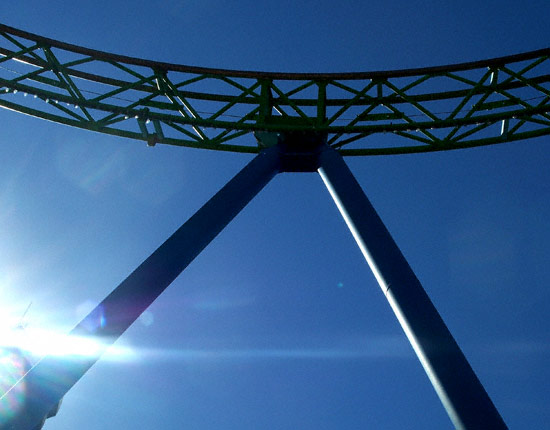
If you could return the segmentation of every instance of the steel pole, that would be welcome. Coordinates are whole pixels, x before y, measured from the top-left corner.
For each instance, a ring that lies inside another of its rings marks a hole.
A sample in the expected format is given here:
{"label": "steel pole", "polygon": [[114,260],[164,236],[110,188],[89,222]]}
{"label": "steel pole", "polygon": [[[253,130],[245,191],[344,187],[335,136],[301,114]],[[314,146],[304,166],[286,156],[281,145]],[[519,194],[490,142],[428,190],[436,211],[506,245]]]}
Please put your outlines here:
{"label": "steel pole", "polygon": [[388,231],[340,154],[327,146],[320,156],[320,167],[318,171],[328,189],[394,312],[447,412],[457,430],[502,430],[507,429],[506,425],[433,304]]}
{"label": "steel pole", "polygon": [[25,384],[26,402],[24,408],[10,424],[9,430],[33,430],[40,427],[41,423],[50,411],[54,410],[66,393],[100,357],[107,347],[120,337],[124,332],[193,260],[257,194],[279,172],[280,164],[279,147],[271,147],[259,154],[218,192],[154,252],[71,331],[70,336],[87,337],[101,342],[101,348],[93,356],[69,357],[60,358],[46,357],[34,366],[17,384]]}

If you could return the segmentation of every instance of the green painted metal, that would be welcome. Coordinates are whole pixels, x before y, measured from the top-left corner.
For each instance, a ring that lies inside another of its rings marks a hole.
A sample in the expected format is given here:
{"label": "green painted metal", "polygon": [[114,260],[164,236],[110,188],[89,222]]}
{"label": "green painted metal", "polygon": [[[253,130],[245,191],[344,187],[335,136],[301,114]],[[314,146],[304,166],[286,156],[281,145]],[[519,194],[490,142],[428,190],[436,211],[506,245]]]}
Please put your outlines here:
{"label": "green painted metal", "polygon": [[[394,71],[335,74],[275,73],[211,69],[157,62],[106,53],[45,38],[0,24],[0,107],[75,127],[144,141],[151,145],[158,143],[216,150],[259,153],[263,145],[254,139],[237,139],[252,132],[313,132],[327,135],[328,144],[344,155],[376,155],[436,151],[502,143],[550,134],[550,48],[502,58],[453,65]],[[383,133],[390,135],[391,139],[376,137]]]}

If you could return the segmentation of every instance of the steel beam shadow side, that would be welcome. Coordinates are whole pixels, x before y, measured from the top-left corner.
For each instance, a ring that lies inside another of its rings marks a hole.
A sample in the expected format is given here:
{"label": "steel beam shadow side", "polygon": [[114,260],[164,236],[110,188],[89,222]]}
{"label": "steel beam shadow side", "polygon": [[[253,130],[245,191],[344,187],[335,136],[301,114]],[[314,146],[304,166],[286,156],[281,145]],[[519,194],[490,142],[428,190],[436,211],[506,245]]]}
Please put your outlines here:
{"label": "steel beam shadow side", "polygon": [[227,225],[270,181],[280,170],[280,147],[272,147],[262,151],[191,217],[118,286],[70,332],[70,336],[89,338],[101,342],[101,348],[92,356],[75,356],[62,358],[47,356],[37,363],[10,391],[21,384],[25,384],[26,402],[22,409],[6,428],[10,430],[37,430],[41,428],[46,417],[59,403],[63,397],[100,357],[106,349],[120,337],[125,331]]}

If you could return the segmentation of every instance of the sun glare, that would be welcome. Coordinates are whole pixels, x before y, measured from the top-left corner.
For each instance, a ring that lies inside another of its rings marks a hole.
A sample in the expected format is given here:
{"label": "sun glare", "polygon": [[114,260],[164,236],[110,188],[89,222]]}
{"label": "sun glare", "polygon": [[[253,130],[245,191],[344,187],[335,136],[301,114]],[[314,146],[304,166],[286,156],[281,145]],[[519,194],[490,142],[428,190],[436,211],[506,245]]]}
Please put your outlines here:
{"label": "sun glare", "polygon": [[21,383],[14,387],[14,386],[24,375],[28,370],[30,366],[27,360],[16,350],[5,348],[7,349],[0,349],[0,427],[11,419],[21,408],[24,402],[25,392],[25,384]]}
{"label": "sun glare", "polygon": [[[23,328],[19,325],[13,325],[5,321],[0,321],[0,428],[14,417],[24,404],[25,400],[26,384],[23,378],[33,365],[45,356],[64,357],[95,357],[101,355],[106,348],[101,342],[90,337],[82,337],[66,335],[54,330],[31,328]],[[110,346],[106,359],[129,360],[135,355],[131,348]]]}
{"label": "sun glare", "polygon": [[[44,356],[88,356],[92,357],[102,353],[106,346],[100,341],[91,337],[81,337],[60,333],[59,331],[28,327],[24,329],[6,330],[0,329],[0,348],[15,348],[20,350],[25,354],[37,359]],[[130,358],[133,354],[133,349],[126,347],[111,346],[109,349],[109,357],[123,357]]]}

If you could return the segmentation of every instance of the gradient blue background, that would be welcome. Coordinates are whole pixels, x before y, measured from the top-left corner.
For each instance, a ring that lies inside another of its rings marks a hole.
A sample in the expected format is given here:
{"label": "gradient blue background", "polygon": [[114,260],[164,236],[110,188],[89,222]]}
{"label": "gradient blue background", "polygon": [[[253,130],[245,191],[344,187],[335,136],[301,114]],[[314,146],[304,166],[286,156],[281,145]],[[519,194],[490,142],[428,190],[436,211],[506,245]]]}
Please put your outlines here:
{"label": "gradient blue background", "polygon": [[[280,174],[176,281],[117,343],[134,351],[128,358],[109,353],[68,393],[58,416],[46,423],[45,430],[150,429],[449,429],[453,427],[323,184],[317,174]],[[434,154],[349,159],[349,163],[511,429],[550,429],[550,349],[549,294],[550,137],[509,144]],[[28,325],[70,331],[88,306],[96,304],[252,157],[244,155],[155,146],[64,127],[0,110],[0,299],[2,315],[18,317],[32,300]],[[2,23],[56,39],[102,50],[163,61],[224,68],[281,71],[362,71],[420,67],[496,57],[550,46],[548,1],[474,1],[281,1],[275,2],[239,1],[25,1],[0,3]]]}

